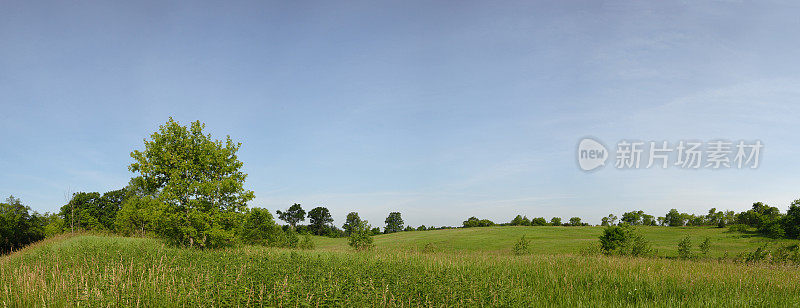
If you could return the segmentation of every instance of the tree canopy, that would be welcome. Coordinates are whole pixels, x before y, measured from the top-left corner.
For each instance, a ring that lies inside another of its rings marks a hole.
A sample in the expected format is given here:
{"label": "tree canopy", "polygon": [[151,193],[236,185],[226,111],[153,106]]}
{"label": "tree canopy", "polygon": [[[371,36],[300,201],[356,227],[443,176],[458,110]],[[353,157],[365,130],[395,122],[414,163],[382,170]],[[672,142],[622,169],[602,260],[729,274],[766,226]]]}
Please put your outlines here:
{"label": "tree canopy", "polygon": [[385,221],[386,226],[384,231],[387,233],[399,232],[403,230],[404,221],[401,217],[401,213],[397,212],[391,212]]}
{"label": "tree canopy", "polygon": [[169,120],[143,142],[146,148],[142,151],[136,150],[130,154],[134,161],[129,167],[129,171],[140,174],[131,180],[136,189],[166,205],[159,214],[164,223],[160,225],[158,233],[176,244],[188,246],[211,247],[230,245],[235,237],[235,229],[238,225],[249,201],[254,198],[254,192],[244,189],[244,183],[247,175],[241,171],[243,164],[236,154],[241,145],[227,136],[225,140],[216,140],[203,132],[205,125],[196,121],[184,127],[170,117]]}
{"label": "tree canopy", "polygon": [[328,209],[324,207],[317,207],[308,212],[308,216],[310,223],[310,228],[313,233],[317,235],[322,235],[326,233],[330,226],[333,222],[333,219]]}
{"label": "tree canopy", "polygon": [[293,228],[300,222],[304,220],[306,214],[305,210],[303,210],[301,205],[295,202],[286,212],[280,210],[276,211],[280,219],[286,222]]}

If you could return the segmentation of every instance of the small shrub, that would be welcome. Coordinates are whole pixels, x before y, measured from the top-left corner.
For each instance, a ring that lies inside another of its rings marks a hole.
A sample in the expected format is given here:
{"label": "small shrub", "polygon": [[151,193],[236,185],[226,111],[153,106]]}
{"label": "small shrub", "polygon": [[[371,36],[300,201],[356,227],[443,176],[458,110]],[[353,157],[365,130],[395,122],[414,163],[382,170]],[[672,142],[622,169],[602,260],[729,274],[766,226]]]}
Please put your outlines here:
{"label": "small shrub", "polygon": [[698,246],[704,256],[708,254],[710,248],[710,244],[711,244],[710,238],[706,237],[702,243]]}
{"label": "small shrub", "polygon": [[297,246],[301,249],[309,250],[314,249],[315,245],[311,236],[309,233],[303,234],[303,238]]}
{"label": "small shrub", "polygon": [[513,248],[513,253],[516,255],[523,255],[528,254],[530,253],[529,244],[530,246],[530,241],[523,235],[515,244]]}
{"label": "small shrub", "polygon": [[278,231],[274,246],[278,247],[282,247],[295,248],[299,245],[299,238],[296,232],[290,228],[285,231],[279,232]]}
{"label": "small shrub", "polygon": [[762,261],[766,260],[769,257],[770,253],[768,249],[768,244],[764,244],[756,249],[756,250],[750,253],[745,253],[744,256],[744,261],[750,263]]}
{"label": "small shrub", "polygon": [[646,256],[653,252],[650,243],[633,227],[627,224],[623,224],[616,226],[609,226],[604,230],[604,234],[600,237],[600,247],[603,252],[608,255]]}
{"label": "small shrub", "polygon": [[684,259],[691,259],[692,255],[691,251],[692,245],[690,237],[688,235],[678,243],[678,254],[679,258]]}
{"label": "small shrub", "polygon": [[349,237],[349,245],[358,251],[362,251],[371,249],[374,246],[372,237],[372,233],[371,228],[366,220],[363,220],[353,225],[351,233]]}
{"label": "small shrub", "polygon": [[748,226],[744,224],[735,224],[728,227],[728,232],[735,232],[744,233],[748,232]]}
{"label": "small shrub", "polygon": [[437,250],[435,245],[436,244],[428,242],[430,243],[426,243],[422,249],[422,253],[433,253]]}

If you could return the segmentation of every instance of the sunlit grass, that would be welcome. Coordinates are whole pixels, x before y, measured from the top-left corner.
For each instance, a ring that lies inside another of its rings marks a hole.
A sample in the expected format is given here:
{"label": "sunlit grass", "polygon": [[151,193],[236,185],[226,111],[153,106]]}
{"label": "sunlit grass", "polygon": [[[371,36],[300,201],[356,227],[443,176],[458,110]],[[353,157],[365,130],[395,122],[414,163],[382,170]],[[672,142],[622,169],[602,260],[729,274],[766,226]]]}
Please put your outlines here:
{"label": "sunlit grass", "polygon": [[[471,242],[464,238],[430,253],[402,247],[417,247],[396,235],[379,236],[377,250],[359,253],[337,249],[338,242],[315,238],[325,251],[298,251],[248,246],[219,250],[200,250],[172,248],[155,239],[83,235],[48,240],[8,256],[0,257],[0,306],[17,307],[42,306],[269,306],[536,306],[716,306],[791,306],[800,304],[800,269],[791,266],[751,265],[727,262],[583,256],[576,254],[539,254],[516,256],[502,253],[501,245],[487,246],[487,254],[473,248],[470,253],[454,253],[459,246]],[[488,245],[486,241],[476,240],[476,245]],[[524,228],[511,228],[512,232],[523,232]],[[431,238],[412,243],[435,242]],[[441,234],[459,234],[446,229]],[[428,236],[421,232],[412,236]]]}
{"label": "sunlit grass", "polygon": [[[375,236],[376,247],[380,250],[421,250],[428,244],[432,244],[438,251],[455,253],[510,254],[512,245],[523,235],[531,241],[530,247],[532,254],[548,254],[552,255],[575,254],[585,247],[597,244],[604,227],[519,227],[493,227],[403,232]],[[729,257],[734,257],[740,253],[752,251],[765,243],[772,243],[776,245],[797,243],[799,241],[785,240],[774,240],[750,234],[732,233],[726,228],[704,227],[636,227],[654,247],[660,256],[677,256],[677,243],[686,236],[690,236],[697,252],[697,246],[707,236],[711,241],[711,248],[707,257],[712,258],[722,257],[727,253]],[[346,239],[317,238],[317,246],[320,250],[331,251],[349,251]]]}

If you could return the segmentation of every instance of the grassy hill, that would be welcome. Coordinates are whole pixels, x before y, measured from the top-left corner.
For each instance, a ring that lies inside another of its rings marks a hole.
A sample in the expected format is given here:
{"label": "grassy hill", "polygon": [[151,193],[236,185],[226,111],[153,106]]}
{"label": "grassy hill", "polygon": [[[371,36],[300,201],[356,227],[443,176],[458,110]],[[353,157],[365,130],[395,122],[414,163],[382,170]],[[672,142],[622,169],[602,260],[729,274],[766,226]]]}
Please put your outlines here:
{"label": "grassy hill", "polygon": [[[317,250],[304,251],[247,246],[218,250],[200,250],[172,248],[155,239],[84,235],[49,239],[0,259],[0,306],[18,307],[43,306],[267,306],[612,306],[796,306],[800,301],[800,271],[799,267],[760,264],[750,265],[728,262],[589,256],[578,255],[575,250],[593,243],[602,229],[592,227],[498,227],[401,233],[377,236],[375,251],[358,253],[348,250],[344,239],[315,238]],[[676,242],[686,234],[713,237],[712,251],[737,251],[758,246],[764,239],[711,228],[642,228],[646,235],[660,251],[670,254]],[[534,255],[515,256],[508,253],[509,246],[522,234],[533,239]],[[432,242],[435,251],[420,249]]]}

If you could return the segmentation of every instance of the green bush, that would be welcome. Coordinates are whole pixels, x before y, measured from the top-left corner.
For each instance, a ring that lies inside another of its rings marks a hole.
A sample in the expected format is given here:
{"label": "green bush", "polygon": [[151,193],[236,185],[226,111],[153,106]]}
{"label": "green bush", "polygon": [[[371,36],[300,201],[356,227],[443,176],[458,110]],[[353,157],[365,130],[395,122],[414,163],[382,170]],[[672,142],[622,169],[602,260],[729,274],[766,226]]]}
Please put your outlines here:
{"label": "green bush", "polygon": [[361,220],[353,226],[349,238],[349,245],[358,251],[362,251],[371,249],[374,245],[373,243],[371,227],[366,220]]}
{"label": "green bush", "polygon": [[616,226],[609,226],[604,229],[604,233],[600,238],[600,247],[604,254],[611,255],[645,256],[651,254],[652,252],[651,244],[633,227],[627,224],[624,224]]}
{"label": "green bush", "polygon": [[422,253],[432,253],[436,252],[437,249],[435,244],[428,242],[430,243],[426,243],[422,249]]}
{"label": "green bush", "polygon": [[523,235],[515,244],[513,247],[513,253],[516,255],[525,255],[530,253],[529,244],[530,246],[530,241]]}
{"label": "green bush", "polygon": [[311,236],[309,233],[307,233],[303,235],[303,240],[299,243],[298,247],[301,249],[309,250],[314,249],[315,245]]}
{"label": "green bush", "polygon": [[283,232],[280,232],[279,239],[276,243],[276,246],[280,247],[297,248],[299,243],[299,238],[297,232],[290,228]]}
{"label": "green bush", "polygon": [[709,251],[711,242],[709,237],[706,237],[703,242],[699,245],[699,247],[703,255],[707,255]]}
{"label": "green bush", "polygon": [[283,231],[276,224],[272,215],[268,209],[253,208],[248,211],[245,217],[240,233],[243,242],[250,244],[254,244],[270,246],[282,246],[280,239],[280,233]]}
{"label": "green bush", "polygon": [[744,233],[748,232],[748,228],[750,227],[744,224],[735,224],[730,226],[729,225],[728,231],[731,232],[737,232]]}
{"label": "green bush", "polygon": [[687,236],[681,240],[678,244],[678,254],[679,258],[684,259],[691,259],[692,255],[691,251],[692,245],[691,240],[689,236]]}

